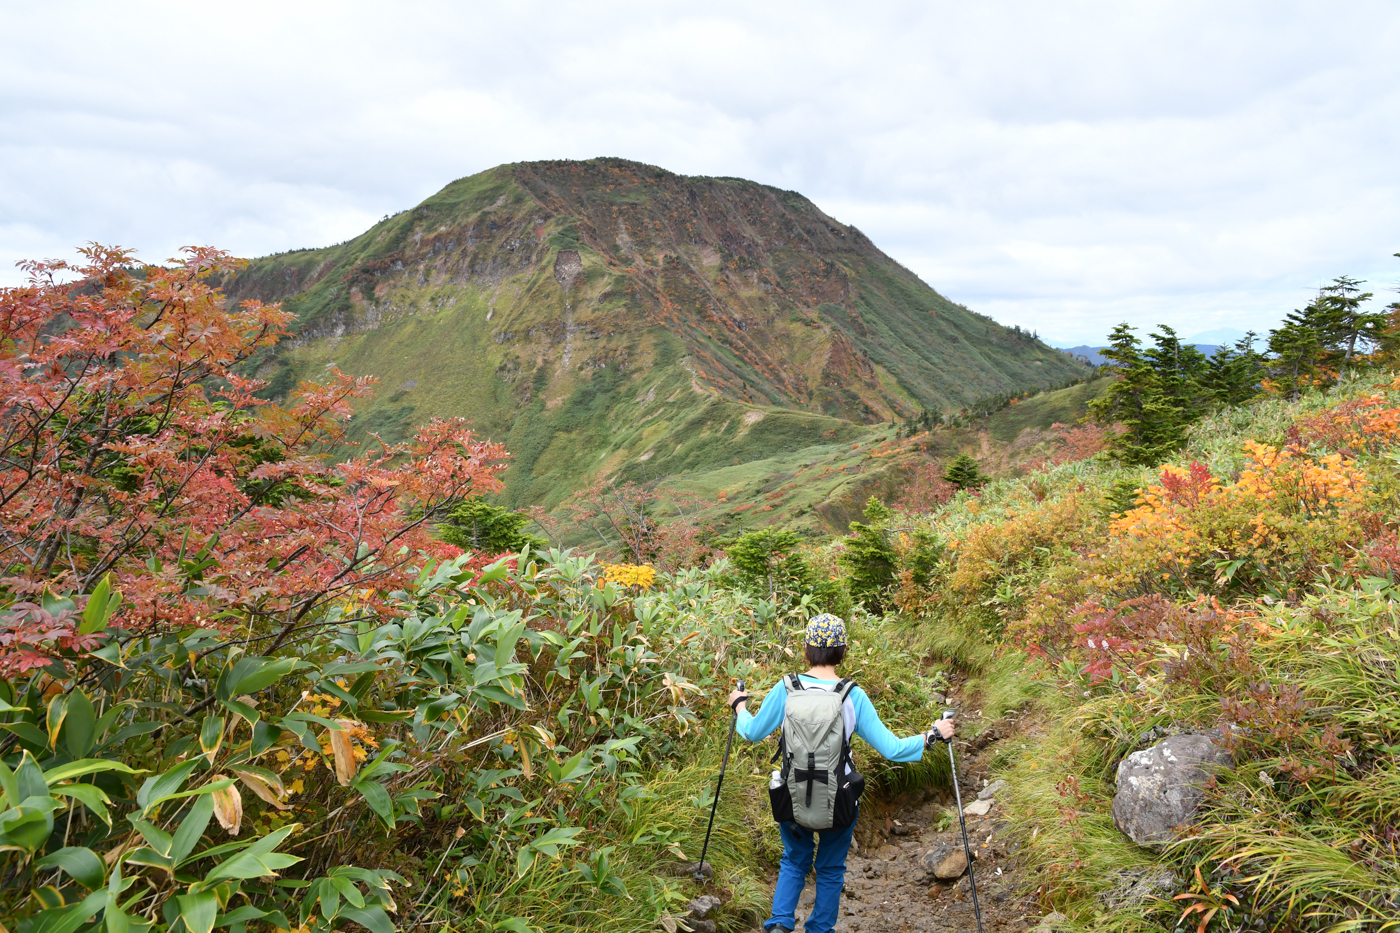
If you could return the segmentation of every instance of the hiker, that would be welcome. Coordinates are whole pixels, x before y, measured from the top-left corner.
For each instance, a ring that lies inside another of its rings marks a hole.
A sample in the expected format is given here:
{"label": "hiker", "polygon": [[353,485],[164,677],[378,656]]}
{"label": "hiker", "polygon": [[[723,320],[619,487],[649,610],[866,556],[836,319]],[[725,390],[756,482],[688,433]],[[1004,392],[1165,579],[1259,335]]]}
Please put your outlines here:
{"label": "hiker", "polygon": [[930,731],[900,740],[884,726],[865,692],[848,679],[838,679],[836,669],[844,659],[847,643],[845,622],[826,612],[811,619],[805,634],[805,659],[812,666],[805,674],[784,676],[767,694],[756,716],[746,710],[747,693],[736,689],[728,698],[737,715],[735,730],[748,741],[760,741],[782,726],[779,751],[782,767],[770,779],[770,801],[785,846],[773,899],[772,916],[762,924],[765,931],[794,931],[796,923],[795,911],[809,871],[815,866],[815,903],[805,925],[805,933],[830,933],[837,920],[847,855],[858,814],[858,799],[865,783],[850,762],[850,739],[857,734],[885,758],[897,762],[916,762],[937,739],[950,739],[954,731],[951,720],[938,721]]}

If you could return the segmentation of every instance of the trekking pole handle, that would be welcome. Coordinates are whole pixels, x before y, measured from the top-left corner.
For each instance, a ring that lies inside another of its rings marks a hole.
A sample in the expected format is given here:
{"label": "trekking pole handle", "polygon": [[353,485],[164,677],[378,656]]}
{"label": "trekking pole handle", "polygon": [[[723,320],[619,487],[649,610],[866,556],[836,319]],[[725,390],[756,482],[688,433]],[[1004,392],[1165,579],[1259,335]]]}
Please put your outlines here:
{"label": "trekking pole handle", "polygon": [[[946,709],[940,717],[940,721],[949,720],[953,719],[956,715],[956,711],[952,709]],[[951,738],[943,738],[940,734],[937,740],[943,741],[951,746]]]}

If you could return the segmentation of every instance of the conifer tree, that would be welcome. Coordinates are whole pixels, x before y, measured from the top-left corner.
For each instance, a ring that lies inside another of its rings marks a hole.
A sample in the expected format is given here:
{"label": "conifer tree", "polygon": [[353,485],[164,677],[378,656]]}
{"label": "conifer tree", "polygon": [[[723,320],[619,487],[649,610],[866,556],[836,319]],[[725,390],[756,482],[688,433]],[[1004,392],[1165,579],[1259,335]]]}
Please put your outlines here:
{"label": "conifer tree", "polygon": [[470,497],[450,511],[445,522],[438,528],[438,536],[444,541],[466,550],[492,554],[520,551],[528,543],[533,549],[546,547],[547,542],[537,537],[524,533],[523,529],[531,520],[529,516],[490,504],[480,497]]}
{"label": "conifer tree", "polygon": [[888,524],[893,515],[892,511],[873,495],[864,509],[864,516],[869,524],[851,522],[849,526],[850,534],[845,540],[845,547],[838,559],[849,573],[848,588],[851,598],[873,613],[879,614],[885,611],[887,595],[894,583],[898,557],[893,546],[887,539]]}
{"label": "conifer tree", "polygon": [[[1163,388],[1161,376],[1141,350],[1141,342],[1130,325],[1123,323],[1116,327],[1110,336],[1110,347],[1101,352],[1117,375],[1117,380],[1105,394],[1090,404],[1090,414],[1101,423],[1119,423],[1126,429],[1110,443],[1110,451],[1119,459],[1132,464],[1155,465],[1184,443],[1186,422],[1178,405],[1167,396]],[[1166,337],[1166,345],[1158,344],[1157,354],[1165,368],[1174,372],[1176,355],[1169,347],[1174,334]]]}
{"label": "conifer tree", "polygon": [[1266,373],[1263,356],[1255,349],[1256,334],[1252,330],[1232,346],[1220,346],[1207,362],[1207,370],[1203,383],[1206,392],[1214,405],[1240,405],[1257,396],[1261,390],[1261,383]]}
{"label": "conifer tree", "polygon": [[987,477],[981,473],[976,460],[967,454],[961,454],[949,464],[943,478],[960,490],[977,488],[986,482]]}

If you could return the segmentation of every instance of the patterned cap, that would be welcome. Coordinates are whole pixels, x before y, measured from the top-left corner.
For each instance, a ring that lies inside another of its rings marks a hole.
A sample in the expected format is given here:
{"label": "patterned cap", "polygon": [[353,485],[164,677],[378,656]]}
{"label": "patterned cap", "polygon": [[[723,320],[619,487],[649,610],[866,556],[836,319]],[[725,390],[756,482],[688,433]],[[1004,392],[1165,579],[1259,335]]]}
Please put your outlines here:
{"label": "patterned cap", "polygon": [[805,643],[810,646],[825,648],[846,646],[846,629],[844,621],[837,616],[827,613],[821,613],[810,620],[806,629]]}

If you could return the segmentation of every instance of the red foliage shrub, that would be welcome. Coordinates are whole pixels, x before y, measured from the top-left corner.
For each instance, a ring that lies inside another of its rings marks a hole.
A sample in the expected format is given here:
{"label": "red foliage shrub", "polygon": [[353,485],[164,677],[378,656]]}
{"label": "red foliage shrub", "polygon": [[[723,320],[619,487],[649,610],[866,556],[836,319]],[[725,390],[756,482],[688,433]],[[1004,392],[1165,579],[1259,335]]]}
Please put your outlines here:
{"label": "red foliage shrub", "polygon": [[1070,426],[1060,423],[1051,424],[1052,440],[1057,446],[1048,456],[1028,462],[1027,467],[1033,471],[1088,459],[1106,449],[1111,436],[1121,430],[1116,426],[1109,426],[1092,423]]}
{"label": "red foliage shrub", "polygon": [[899,495],[894,504],[897,509],[913,514],[926,514],[934,511],[951,500],[958,490],[955,486],[943,478],[943,470],[938,462],[931,460],[923,460],[908,473]]}
{"label": "red foliage shrub", "polygon": [[[460,419],[431,422],[405,444],[374,444],[361,455],[331,464],[328,451],[342,452],[352,400],[368,395],[373,381],[331,371],[327,385],[304,383],[285,406],[256,397],[263,383],[243,374],[244,364],[277,342],[290,318],[281,308],[249,301],[231,309],[209,280],[241,265],[216,249],[191,249],[172,266],[136,268],[128,251],[93,247],[84,251],[87,264],[28,263],[29,284],[0,290],[0,560],[8,574],[0,584],[0,604],[45,591],[88,592],[109,573],[127,601],[119,626],[135,631],[161,626],[223,627],[263,620],[283,626],[284,635],[325,602],[354,593],[362,601],[410,582],[422,552],[441,552],[428,527],[455,498],[498,488],[503,447],[478,440]],[[72,640],[71,614],[12,604],[0,653],[42,652],[38,645],[61,646]],[[75,273],[77,285],[59,281]]]}
{"label": "red foliage shrub", "polygon": [[1094,598],[1077,608],[1072,629],[1075,639],[1069,655],[1082,661],[1082,671],[1094,684],[1132,671],[1142,675],[1159,656],[1167,655],[1164,671],[1170,682],[1186,684],[1195,690],[1218,688],[1250,667],[1248,651],[1251,628],[1243,623],[1239,612],[1225,609],[1216,601],[1202,599],[1185,608],[1156,593],[1107,607]]}

